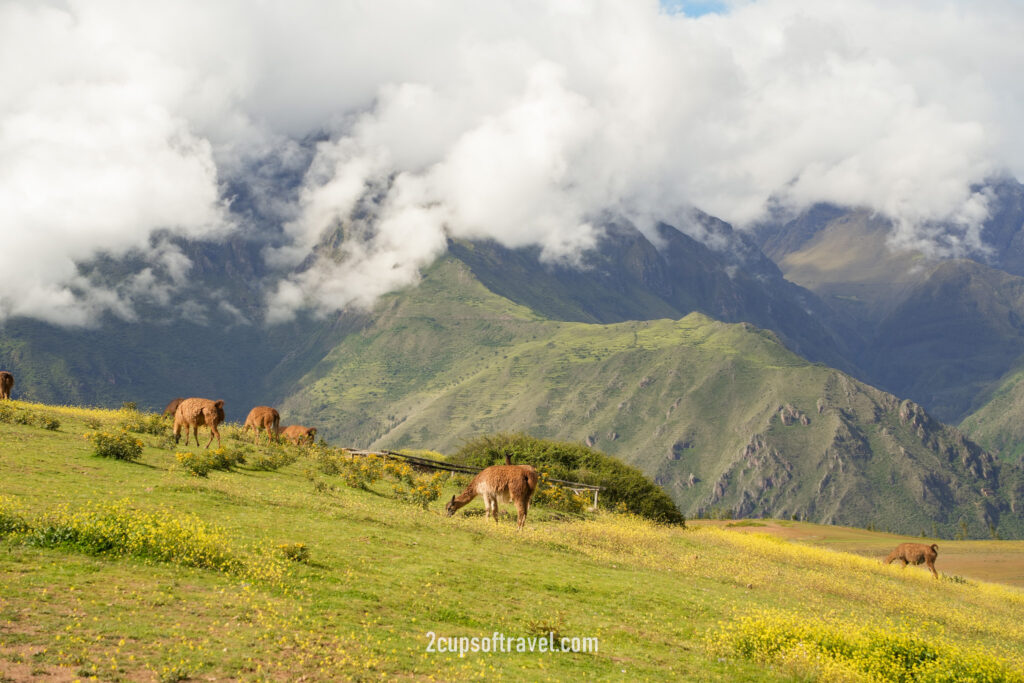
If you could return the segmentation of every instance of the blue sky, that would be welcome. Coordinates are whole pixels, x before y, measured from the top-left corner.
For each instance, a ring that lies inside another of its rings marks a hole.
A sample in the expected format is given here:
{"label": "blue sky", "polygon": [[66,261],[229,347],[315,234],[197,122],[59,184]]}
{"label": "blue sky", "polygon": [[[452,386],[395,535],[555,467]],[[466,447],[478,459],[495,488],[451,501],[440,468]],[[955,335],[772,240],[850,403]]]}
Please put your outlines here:
{"label": "blue sky", "polygon": [[727,9],[726,3],[719,0],[660,0],[661,6],[670,13],[682,13],[691,17],[695,17],[713,13],[725,13]]}

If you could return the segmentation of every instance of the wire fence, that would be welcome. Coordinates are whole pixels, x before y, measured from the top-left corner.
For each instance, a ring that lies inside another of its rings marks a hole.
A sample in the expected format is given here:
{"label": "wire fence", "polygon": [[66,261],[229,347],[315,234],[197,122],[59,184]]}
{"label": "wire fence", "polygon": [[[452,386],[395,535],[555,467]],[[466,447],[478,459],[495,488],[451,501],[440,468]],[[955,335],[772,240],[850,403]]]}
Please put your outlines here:
{"label": "wire fence", "polygon": [[[360,456],[374,455],[401,460],[422,468],[464,474],[478,474],[483,468],[459,465],[417,456],[408,455],[387,450],[381,451],[373,451],[360,449],[347,448],[343,449],[353,455]],[[597,506],[599,491],[604,490],[604,487],[588,484],[557,479],[547,479],[549,483],[555,484],[571,490],[578,495],[593,493],[593,506]]]}

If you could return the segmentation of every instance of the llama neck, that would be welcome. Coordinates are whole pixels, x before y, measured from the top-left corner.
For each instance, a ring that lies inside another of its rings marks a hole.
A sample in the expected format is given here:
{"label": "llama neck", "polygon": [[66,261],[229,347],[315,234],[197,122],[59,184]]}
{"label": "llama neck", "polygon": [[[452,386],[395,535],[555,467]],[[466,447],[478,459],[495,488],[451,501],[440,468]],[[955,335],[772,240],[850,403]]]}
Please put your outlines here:
{"label": "llama neck", "polygon": [[454,498],[453,509],[457,510],[471,502],[475,498],[477,494],[474,487],[471,485],[460,494]]}

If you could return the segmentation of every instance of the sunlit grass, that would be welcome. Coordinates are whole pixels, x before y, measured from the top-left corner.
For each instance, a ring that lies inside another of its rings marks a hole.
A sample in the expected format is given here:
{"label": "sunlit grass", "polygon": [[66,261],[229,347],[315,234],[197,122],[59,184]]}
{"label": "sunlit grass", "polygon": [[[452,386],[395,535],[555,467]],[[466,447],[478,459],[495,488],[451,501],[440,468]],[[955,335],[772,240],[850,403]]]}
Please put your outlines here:
{"label": "sunlit grass", "polygon": [[[145,447],[138,463],[96,458],[83,438],[89,419],[116,426],[122,410],[61,414],[62,428],[56,433],[31,425],[0,423],[0,496],[0,671],[23,660],[56,677],[107,680],[165,680],[177,677],[254,680],[572,680],[589,678],[643,680],[854,680],[865,675],[857,663],[910,642],[969,663],[981,651],[1011,680],[1022,670],[1024,591],[980,581],[937,581],[924,571],[886,566],[873,559],[727,529],[664,527],[631,515],[603,512],[576,516],[536,506],[520,533],[509,505],[497,522],[485,518],[479,501],[445,519],[442,504],[465,480],[424,474],[394,461],[370,465],[373,477],[347,484],[341,472],[353,460],[322,447],[293,449],[295,460],[272,472],[252,468],[250,446],[225,435],[225,448],[244,448],[247,462],[197,478],[178,467],[174,447],[157,434],[138,434]],[[425,652],[426,631],[450,636],[533,635],[547,629],[601,639],[598,653],[585,655],[510,654],[466,657]],[[836,659],[818,644],[841,636],[857,656]],[[804,642],[803,648],[747,647],[742,640]],[[414,495],[415,486],[441,487],[440,499],[424,501]],[[40,528],[45,543],[24,542]],[[809,619],[813,630],[798,630]]]}

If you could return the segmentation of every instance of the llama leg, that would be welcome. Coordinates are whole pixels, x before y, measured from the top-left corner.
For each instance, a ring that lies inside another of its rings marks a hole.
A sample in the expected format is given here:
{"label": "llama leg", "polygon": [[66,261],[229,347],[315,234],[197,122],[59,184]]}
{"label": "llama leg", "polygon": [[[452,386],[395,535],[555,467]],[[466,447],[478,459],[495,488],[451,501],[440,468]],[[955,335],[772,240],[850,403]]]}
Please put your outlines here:
{"label": "llama leg", "polygon": [[521,531],[523,528],[527,514],[528,508],[528,502],[517,500],[516,505],[518,514],[517,525],[517,530]]}
{"label": "llama leg", "polygon": [[928,560],[927,565],[927,566],[931,571],[934,577],[934,578],[938,579],[939,578],[933,562],[929,561]]}
{"label": "llama leg", "polygon": [[[215,436],[218,441],[218,448],[222,447],[219,435],[215,425],[210,425],[211,432],[211,436],[206,447],[208,450],[214,438]],[[258,431],[257,434],[258,437]]]}

